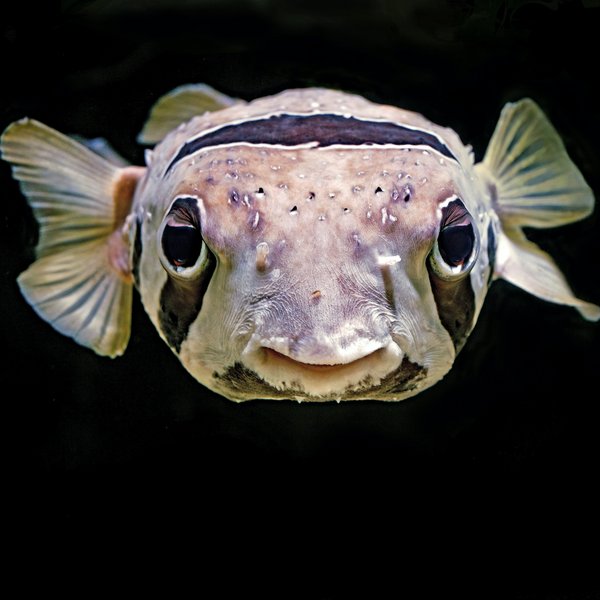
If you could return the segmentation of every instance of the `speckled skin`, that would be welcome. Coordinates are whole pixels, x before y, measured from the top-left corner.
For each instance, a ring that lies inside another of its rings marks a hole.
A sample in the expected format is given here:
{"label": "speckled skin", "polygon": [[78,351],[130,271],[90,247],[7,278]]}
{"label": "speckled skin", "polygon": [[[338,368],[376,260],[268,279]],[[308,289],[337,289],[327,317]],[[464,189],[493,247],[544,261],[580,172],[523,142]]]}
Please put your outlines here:
{"label": "speckled skin", "polygon": [[[204,385],[235,401],[257,398],[292,398],[315,401],[349,399],[401,400],[435,383],[450,369],[464,339],[454,340],[439,316],[440,293],[447,299],[461,297],[453,286],[434,296],[432,277],[426,264],[440,228],[440,204],[454,195],[460,198],[474,218],[480,240],[479,259],[466,279],[473,301],[464,338],[474,325],[486,292],[490,273],[487,236],[490,225],[496,226],[489,196],[474,173],[471,155],[453,131],[433,124],[420,115],[389,106],[376,105],[360,97],[322,89],[295,90],[199,116],[173,131],[155,148],[134,199],[132,237],[138,234],[141,244],[137,282],[145,308],[161,334],[161,293],[170,275],[162,268],[158,232],[173,201],[178,197],[196,197],[200,216],[202,237],[217,263],[199,310],[177,354],[188,371]],[[365,119],[386,120],[435,133],[459,160],[455,161],[425,147],[345,146],[314,148],[263,147],[239,145],[203,150],[181,160],[165,175],[166,169],[185,141],[219,125],[283,112],[296,114],[339,113]]]}

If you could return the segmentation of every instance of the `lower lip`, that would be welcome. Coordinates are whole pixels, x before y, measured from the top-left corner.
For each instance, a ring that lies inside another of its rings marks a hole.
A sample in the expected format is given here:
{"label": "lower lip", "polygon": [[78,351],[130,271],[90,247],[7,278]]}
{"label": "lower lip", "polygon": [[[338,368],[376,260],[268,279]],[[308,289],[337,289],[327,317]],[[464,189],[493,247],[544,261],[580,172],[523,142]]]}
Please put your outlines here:
{"label": "lower lip", "polygon": [[329,364],[307,363],[295,360],[270,348],[262,348],[264,359],[272,364],[279,364],[283,366],[299,368],[317,373],[329,374],[333,374],[349,368],[352,368],[366,360],[376,358],[378,354],[382,354],[384,351],[383,347],[371,353],[362,357],[347,363]]}

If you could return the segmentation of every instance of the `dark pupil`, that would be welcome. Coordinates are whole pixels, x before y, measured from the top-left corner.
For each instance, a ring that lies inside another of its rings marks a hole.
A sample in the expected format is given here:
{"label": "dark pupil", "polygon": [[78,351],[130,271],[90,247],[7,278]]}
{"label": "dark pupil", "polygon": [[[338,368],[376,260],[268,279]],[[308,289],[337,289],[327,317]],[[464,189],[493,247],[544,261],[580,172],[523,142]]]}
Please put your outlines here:
{"label": "dark pupil", "polygon": [[442,229],[438,238],[438,246],[442,257],[447,264],[454,267],[462,264],[469,258],[472,253],[475,239],[473,229],[471,224],[462,225],[448,226]]}
{"label": "dark pupil", "polygon": [[166,225],[163,233],[162,240],[163,250],[165,255],[171,264],[176,267],[188,267],[193,266],[196,262],[200,253],[202,241],[200,233],[195,227],[187,226],[178,226]]}

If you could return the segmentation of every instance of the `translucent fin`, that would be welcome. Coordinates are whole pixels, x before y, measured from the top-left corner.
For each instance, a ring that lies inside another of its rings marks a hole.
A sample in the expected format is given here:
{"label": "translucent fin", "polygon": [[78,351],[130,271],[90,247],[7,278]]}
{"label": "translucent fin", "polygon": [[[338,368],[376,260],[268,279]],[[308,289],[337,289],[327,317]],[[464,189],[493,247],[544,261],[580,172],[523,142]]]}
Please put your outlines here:
{"label": "translucent fin", "polygon": [[507,104],[504,108],[482,163],[477,168],[485,171],[496,189],[496,210],[505,226],[511,228],[516,226],[553,227],[580,220],[592,212],[594,204],[593,194],[580,172],[570,159],[560,138],[539,107],[531,99],[525,99],[513,104]]}
{"label": "translucent fin", "polygon": [[149,145],[158,143],[172,130],[196,116],[215,111],[244,102],[241,100],[233,98],[219,92],[205,84],[191,84],[178,87],[160,98],[153,107],[149,117],[142,131],[138,137],[138,142]]}
{"label": "translucent fin", "polygon": [[128,261],[123,258],[129,254],[122,230],[136,184],[143,171],[137,167],[118,168],[72,139],[34,120],[24,119],[9,126],[3,134],[1,141],[2,158],[13,165],[13,177],[18,180],[40,226],[37,260],[18,279],[22,293],[40,316],[49,322],[60,332],[103,355],[116,356],[124,352],[130,333],[132,287]]}
{"label": "translucent fin", "polygon": [[500,233],[496,257],[496,274],[539,298],[552,302],[571,306],[577,309],[585,319],[592,321],[600,320],[600,307],[575,297],[562,273],[552,258],[535,244],[527,239],[520,229],[505,230]]}
{"label": "translucent fin", "polygon": [[545,300],[575,307],[587,320],[599,320],[600,308],[575,297],[558,267],[550,256],[526,238],[521,228],[526,226],[542,228],[559,226],[585,218],[592,212],[594,205],[593,193],[577,168],[570,159],[560,138],[539,107],[529,98],[513,104],[507,104],[503,110],[483,161],[476,169],[490,189],[493,207],[499,217],[502,230],[499,235],[495,269],[496,275]]}

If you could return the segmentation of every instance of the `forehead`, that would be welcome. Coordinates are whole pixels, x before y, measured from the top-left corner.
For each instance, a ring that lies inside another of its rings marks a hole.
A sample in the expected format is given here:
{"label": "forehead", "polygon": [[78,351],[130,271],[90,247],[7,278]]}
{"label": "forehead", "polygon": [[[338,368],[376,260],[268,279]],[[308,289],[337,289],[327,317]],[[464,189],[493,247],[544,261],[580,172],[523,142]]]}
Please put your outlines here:
{"label": "forehead", "polygon": [[213,149],[184,160],[169,177],[176,179],[174,195],[189,195],[201,197],[204,214],[203,231],[217,243],[223,237],[223,244],[230,246],[231,240],[243,234],[250,240],[271,240],[297,228],[302,236],[319,235],[320,231],[358,237],[364,241],[395,232],[428,238],[434,234],[438,219],[436,210],[439,203],[455,193],[456,163],[428,150],[404,148],[378,149],[371,147],[347,149],[281,149],[236,146],[227,148]]}
{"label": "forehead", "polygon": [[468,153],[457,135],[452,129],[439,126],[417,113],[392,106],[373,103],[360,96],[337,91],[318,88],[288,90],[276,95],[260,98],[248,103],[241,103],[222,110],[197,116],[170,133],[160,145],[163,160],[170,162],[185,145],[196,138],[209,136],[216,131],[232,125],[238,128],[248,122],[256,123],[267,120],[267,129],[273,129],[274,122],[290,115],[309,117],[306,121],[315,120],[315,128],[323,127],[316,122],[325,115],[333,115],[348,120],[343,126],[350,133],[362,123],[371,122],[393,124],[421,132],[436,138],[461,162],[468,160]]}

